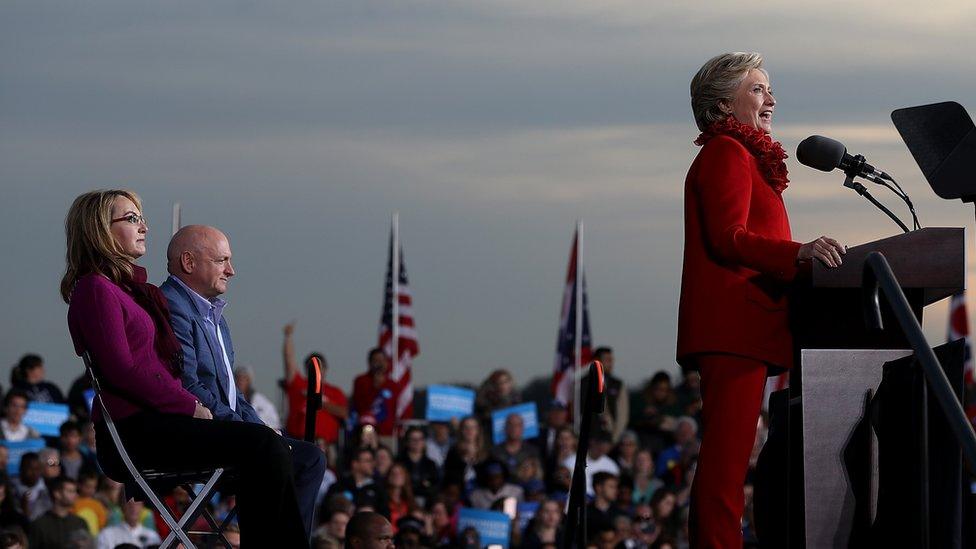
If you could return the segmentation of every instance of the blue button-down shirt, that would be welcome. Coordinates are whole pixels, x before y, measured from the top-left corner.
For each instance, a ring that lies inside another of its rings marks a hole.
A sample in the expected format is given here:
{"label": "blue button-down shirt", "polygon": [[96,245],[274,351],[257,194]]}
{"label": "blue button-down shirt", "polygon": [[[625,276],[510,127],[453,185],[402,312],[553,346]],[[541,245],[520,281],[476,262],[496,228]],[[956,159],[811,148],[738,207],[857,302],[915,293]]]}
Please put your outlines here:
{"label": "blue button-down shirt", "polygon": [[231,409],[236,411],[237,391],[234,376],[219,327],[223,310],[228,302],[218,297],[208,299],[197,293],[176,276],[170,276],[169,278],[187,290],[199,315],[206,320],[204,324],[219,345],[222,361],[227,374],[228,384],[225,388],[228,396],[228,405]]}

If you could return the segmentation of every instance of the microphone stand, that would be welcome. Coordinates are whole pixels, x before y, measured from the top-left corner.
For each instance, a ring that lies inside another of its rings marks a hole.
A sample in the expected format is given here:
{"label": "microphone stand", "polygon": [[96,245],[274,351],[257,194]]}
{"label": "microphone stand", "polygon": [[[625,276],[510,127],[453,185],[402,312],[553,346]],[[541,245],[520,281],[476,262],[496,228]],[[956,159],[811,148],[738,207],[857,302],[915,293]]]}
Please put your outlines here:
{"label": "microphone stand", "polygon": [[562,545],[563,549],[581,549],[587,546],[588,536],[586,514],[586,463],[590,440],[590,432],[594,417],[605,410],[604,379],[603,365],[598,361],[592,361],[589,366],[587,375],[585,389],[580,391],[581,407],[579,440],[573,473]]}
{"label": "microphone stand", "polygon": [[308,442],[315,442],[315,428],[317,416],[317,411],[322,408],[321,366],[317,357],[313,357],[306,364],[307,387],[306,392],[306,408],[304,440]]}
{"label": "microphone stand", "polygon": [[854,174],[850,173],[846,173],[846,178],[844,182],[844,186],[852,189],[872,203],[890,218],[906,233],[910,232],[907,226],[898,218],[885,206],[875,199],[868,191],[864,185],[858,182],[854,181]]}
{"label": "microphone stand", "polygon": [[913,219],[913,226],[912,230],[916,230],[921,228],[914,206],[910,199],[897,182],[888,174],[881,172],[879,177],[869,177],[868,179],[875,183],[887,188],[904,201]]}

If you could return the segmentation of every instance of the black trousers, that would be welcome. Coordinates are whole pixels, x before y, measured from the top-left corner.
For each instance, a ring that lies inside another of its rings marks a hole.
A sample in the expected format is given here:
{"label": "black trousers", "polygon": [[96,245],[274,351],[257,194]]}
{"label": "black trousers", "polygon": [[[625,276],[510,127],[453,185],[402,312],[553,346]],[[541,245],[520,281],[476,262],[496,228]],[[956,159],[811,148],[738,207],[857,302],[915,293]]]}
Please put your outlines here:
{"label": "black trousers", "polygon": [[327,467],[325,455],[317,445],[301,440],[285,436],[283,437],[290,448],[296,495],[303,522],[306,528],[307,537],[311,538],[312,531],[314,530],[313,519],[317,497]]}
{"label": "black trousers", "polygon": [[[245,547],[308,547],[308,540],[296,497],[292,459],[287,440],[268,427],[251,423],[198,419],[187,416],[164,414],[146,411],[115,422],[124,446],[138,468],[181,469],[220,467],[233,467],[237,473],[236,490],[242,539]],[[104,423],[96,424],[97,447],[99,462],[110,478],[121,480],[129,478]]]}

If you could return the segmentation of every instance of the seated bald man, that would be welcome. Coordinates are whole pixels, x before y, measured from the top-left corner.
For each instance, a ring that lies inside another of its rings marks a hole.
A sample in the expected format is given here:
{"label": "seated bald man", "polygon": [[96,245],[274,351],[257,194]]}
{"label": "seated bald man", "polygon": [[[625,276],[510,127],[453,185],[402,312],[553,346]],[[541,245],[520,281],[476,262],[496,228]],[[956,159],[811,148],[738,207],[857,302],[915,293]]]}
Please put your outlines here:
{"label": "seated bald man", "polygon": [[346,525],[344,547],[348,549],[391,549],[395,547],[393,540],[393,531],[391,523],[381,514],[369,511],[363,511],[355,514]]}
{"label": "seated bald man", "polygon": [[[222,232],[213,227],[194,225],[181,228],[172,238],[167,251],[169,277],[160,287],[168,302],[173,330],[182,347],[184,356],[182,384],[210,410],[216,420],[264,424],[236,386],[233,373],[234,351],[228,324],[222,313],[226,303],[220,296],[226,292],[229,279],[236,274],[231,262],[231,251],[228,239]],[[324,456],[316,445],[289,438],[298,501],[307,534],[311,533],[315,501],[326,467]]]}

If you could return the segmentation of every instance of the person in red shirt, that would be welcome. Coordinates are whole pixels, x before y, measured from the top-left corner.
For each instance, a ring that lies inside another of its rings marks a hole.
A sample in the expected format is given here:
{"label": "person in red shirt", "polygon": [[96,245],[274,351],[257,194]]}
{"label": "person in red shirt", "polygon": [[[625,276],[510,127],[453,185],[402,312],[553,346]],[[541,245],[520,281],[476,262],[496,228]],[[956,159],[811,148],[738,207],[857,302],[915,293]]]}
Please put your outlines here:
{"label": "person in red shirt", "polygon": [[[288,415],[286,425],[286,433],[297,438],[303,438],[305,430],[307,393],[307,378],[297,366],[292,335],[294,330],[294,322],[285,325],[283,350],[286,390],[288,401]],[[315,425],[315,437],[322,440],[328,445],[337,444],[340,426],[348,417],[349,411],[347,398],[339,387],[326,383],[327,362],[321,353],[311,353],[305,360],[305,367],[314,358],[318,358],[321,365],[321,391],[322,405],[317,413]]]}
{"label": "person in red shirt", "polygon": [[393,437],[396,423],[395,410],[395,396],[397,392],[397,385],[389,378],[390,366],[390,360],[381,348],[372,348],[367,355],[368,365],[368,371],[356,377],[354,381],[352,399],[352,407],[360,422],[372,420],[376,424],[377,433],[382,437]]}

